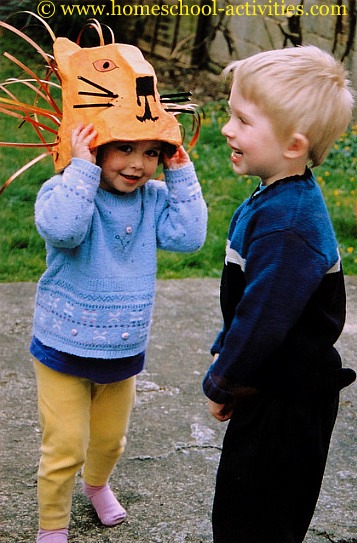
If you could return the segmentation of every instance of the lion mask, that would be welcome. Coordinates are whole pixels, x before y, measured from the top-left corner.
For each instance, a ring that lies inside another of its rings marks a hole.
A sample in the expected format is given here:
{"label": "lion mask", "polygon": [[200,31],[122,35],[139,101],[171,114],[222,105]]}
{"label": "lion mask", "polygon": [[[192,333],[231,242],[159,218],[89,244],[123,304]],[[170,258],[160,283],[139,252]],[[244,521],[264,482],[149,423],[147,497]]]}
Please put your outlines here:
{"label": "lion mask", "polygon": [[115,43],[96,47],[82,48],[66,38],[57,38],[54,43],[54,54],[62,87],[62,119],[58,134],[58,143],[54,155],[55,171],[60,171],[70,163],[71,157],[70,140],[72,130],[81,123],[88,124],[92,122],[98,134],[91,146],[96,147],[114,141],[156,140],[169,143],[177,147],[182,143],[180,128],[175,116],[164,109],[160,101],[160,96],[157,90],[157,80],[153,67],[144,58],[140,50],[134,46]]}

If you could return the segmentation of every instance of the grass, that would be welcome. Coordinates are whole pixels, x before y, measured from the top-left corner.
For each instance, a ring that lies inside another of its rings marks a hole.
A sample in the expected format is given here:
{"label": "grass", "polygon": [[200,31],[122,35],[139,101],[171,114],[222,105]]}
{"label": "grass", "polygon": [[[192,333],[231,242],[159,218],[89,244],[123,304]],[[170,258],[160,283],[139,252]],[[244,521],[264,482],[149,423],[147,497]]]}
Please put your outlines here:
{"label": "grass", "polygon": [[[204,247],[197,253],[185,255],[160,251],[158,257],[158,278],[217,277],[221,274],[227,232],[230,219],[235,209],[253,190],[258,183],[258,178],[238,177],[232,171],[228,148],[220,132],[226,118],[226,102],[217,102],[204,105],[205,117],[202,123],[200,139],[191,156],[195,164],[197,172],[209,210],[209,219],[207,240]],[[1,245],[0,262],[0,282],[37,281],[45,268],[45,244],[36,231],[33,220],[33,207],[37,193],[42,183],[53,174],[52,158],[46,158],[13,182],[0,198],[1,211],[0,232]],[[342,137],[332,149],[323,166],[316,169],[315,174],[322,189],[335,229],[342,256],[345,274],[357,275],[356,208],[356,186],[357,126]],[[0,147],[1,172],[0,185],[16,170],[36,155],[36,151],[25,149],[20,150]],[[20,131],[10,117],[0,115],[1,131],[0,140],[15,141],[35,140],[28,127],[23,126]],[[1,82],[9,75],[8,68],[3,63],[0,75]]]}
{"label": "grass", "polygon": [[357,227],[356,229],[357,194],[357,124],[348,133],[344,134],[331,150],[324,164],[315,170],[315,174],[323,192],[335,230],[342,258],[345,275],[357,275]]}
{"label": "grass", "polygon": [[[205,118],[202,125],[200,141],[192,153],[209,211],[209,219],[207,240],[205,246],[199,252],[185,255],[160,251],[158,259],[158,274],[160,278],[209,277],[219,277],[222,267],[227,229],[233,212],[240,202],[250,194],[258,182],[258,178],[244,177],[238,178],[232,171],[229,158],[229,151],[220,132],[226,117],[224,103],[214,103],[205,105]],[[36,281],[45,268],[45,253],[43,241],[36,232],[33,221],[33,207],[36,195],[41,185],[52,173],[52,163],[50,157],[34,167],[11,184],[1,197],[1,213],[0,232],[2,249],[0,259],[0,282],[21,281]],[[351,130],[340,139],[331,151],[323,166],[315,170],[315,174],[324,194],[335,229],[341,251],[345,274],[357,275],[356,217],[355,212],[357,175],[356,177],[357,130]],[[3,180],[21,165],[27,157],[34,156],[32,151],[0,149],[1,155]]]}
{"label": "grass", "polygon": [[[226,119],[225,103],[206,104],[205,109],[206,118],[203,123],[200,140],[192,155],[209,210],[209,218],[207,242],[198,254],[184,256],[160,255],[160,276],[174,278],[183,277],[215,277],[220,275],[223,259],[227,231],[230,219],[235,209],[257,186],[259,179],[247,176],[238,178],[232,171],[225,139],[221,136],[220,131]],[[331,150],[323,165],[315,169],[314,173],[322,190],[335,230],[343,262],[345,275],[357,275],[357,223],[356,219],[357,155],[357,125],[340,138]]]}

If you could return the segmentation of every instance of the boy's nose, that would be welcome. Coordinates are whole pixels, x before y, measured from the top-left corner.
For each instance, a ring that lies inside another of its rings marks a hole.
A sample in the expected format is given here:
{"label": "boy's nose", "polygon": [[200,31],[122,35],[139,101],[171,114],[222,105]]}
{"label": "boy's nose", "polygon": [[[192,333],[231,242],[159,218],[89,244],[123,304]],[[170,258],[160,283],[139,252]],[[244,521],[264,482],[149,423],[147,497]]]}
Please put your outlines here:
{"label": "boy's nose", "polygon": [[232,130],[231,122],[229,121],[222,127],[221,131],[222,135],[226,137],[232,137],[234,134]]}

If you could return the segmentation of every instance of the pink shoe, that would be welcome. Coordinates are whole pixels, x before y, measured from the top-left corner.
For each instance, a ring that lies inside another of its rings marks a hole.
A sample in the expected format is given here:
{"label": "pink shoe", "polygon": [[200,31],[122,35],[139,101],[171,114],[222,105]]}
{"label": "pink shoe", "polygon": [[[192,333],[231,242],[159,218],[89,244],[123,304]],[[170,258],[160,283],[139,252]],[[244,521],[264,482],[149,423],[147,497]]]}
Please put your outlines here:
{"label": "pink shoe", "polygon": [[38,532],[36,543],[68,543],[68,529],[52,530],[46,530],[40,529]]}
{"label": "pink shoe", "polygon": [[83,491],[85,495],[91,502],[102,524],[108,526],[114,526],[124,521],[127,515],[125,510],[116,498],[110,488],[108,484],[97,487],[89,485],[83,481]]}

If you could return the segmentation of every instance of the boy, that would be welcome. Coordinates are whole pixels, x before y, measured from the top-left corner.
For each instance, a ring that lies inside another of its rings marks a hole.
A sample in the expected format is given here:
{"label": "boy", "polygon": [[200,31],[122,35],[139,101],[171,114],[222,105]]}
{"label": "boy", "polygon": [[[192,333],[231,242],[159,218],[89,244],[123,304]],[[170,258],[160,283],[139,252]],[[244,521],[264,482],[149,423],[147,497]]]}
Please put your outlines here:
{"label": "boy", "polygon": [[345,318],[345,292],[343,275],[334,232],[319,188],[307,165],[316,166],[322,162],[332,144],[345,129],[351,119],[353,100],[342,65],[328,54],[312,46],[261,53],[230,65],[226,71],[233,71],[234,77],[229,103],[232,115],[222,132],[232,150],[231,159],[235,173],[260,176],[262,184],[235,212],[230,226],[221,285],[221,302],[224,324],[211,350],[214,360],[203,382],[211,414],[220,421],[230,420],[225,437],[217,477],[213,513],[214,543],[298,543],[303,541],[317,501],[338,406],[339,390],[355,380],[354,370],[341,369],[341,359],[333,345],[341,334]]}

